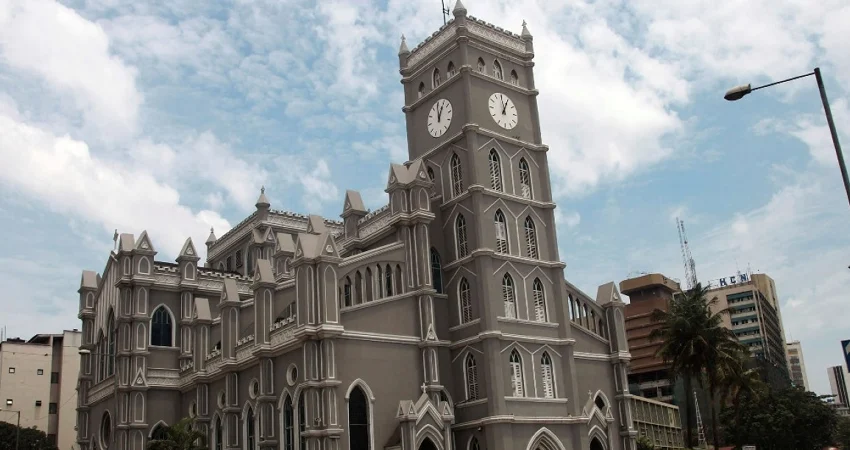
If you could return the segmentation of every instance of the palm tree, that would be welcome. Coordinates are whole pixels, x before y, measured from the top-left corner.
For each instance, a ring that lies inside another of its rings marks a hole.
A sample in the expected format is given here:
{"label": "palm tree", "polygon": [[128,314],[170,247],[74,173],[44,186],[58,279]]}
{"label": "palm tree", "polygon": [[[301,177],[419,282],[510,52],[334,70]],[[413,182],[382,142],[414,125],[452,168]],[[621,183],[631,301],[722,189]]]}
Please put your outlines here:
{"label": "palm tree", "polygon": [[739,344],[733,332],[723,326],[723,316],[727,311],[713,312],[712,307],[716,304],[716,299],[706,300],[708,287],[699,284],[675,299],[669,306],[669,311],[654,310],[650,320],[661,325],[650,333],[650,340],[663,340],[657,352],[670,366],[670,370],[674,377],[683,379],[685,388],[686,432],[687,445],[691,446],[693,424],[691,412],[692,379],[697,379],[700,384],[707,382],[711,399],[712,428],[715,447],[719,449],[719,437],[714,402],[715,394],[720,386],[720,377],[734,365],[743,347]]}
{"label": "palm tree", "polygon": [[712,314],[705,332],[709,342],[713,341],[713,349],[705,354],[706,364],[704,373],[708,386],[710,399],[709,403],[712,420],[712,432],[714,448],[720,448],[720,440],[718,430],[717,400],[727,380],[734,380],[735,374],[740,372],[747,351],[745,347],[738,342],[733,332],[722,326],[720,315],[726,312]]}
{"label": "palm tree", "polygon": [[208,450],[206,446],[206,435],[193,428],[194,419],[186,417],[173,425],[164,429],[165,439],[156,439],[148,443],[147,450]]}
{"label": "palm tree", "polygon": [[691,447],[693,441],[692,437],[693,423],[691,391],[692,392],[692,379],[700,374],[704,365],[702,357],[702,347],[696,338],[702,311],[701,305],[705,290],[700,284],[678,297],[668,305],[668,311],[654,310],[651,315],[651,321],[660,325],[649,334],[650,341],[661,340],[662,343],[657,352],[669,365],[671,375],[675,378],[680,378],[684,381],[685,394],[684,398],[686,426],[685,433],[686,447]]}
{"label": "palm tree", "polygon": [[[738,354],[738,363],[730,366],[726,366],[726,371],[719,377],[719,384],[721,399],[725,402],[731,400],[736,425],[740,420],[740,408],[743,398],[758,399],[766,386],[761,378],[758,367],[747,367],[751,360],[749,353],[745,348]],[[740,448],[744,442],[735,442],[736,446]]]}

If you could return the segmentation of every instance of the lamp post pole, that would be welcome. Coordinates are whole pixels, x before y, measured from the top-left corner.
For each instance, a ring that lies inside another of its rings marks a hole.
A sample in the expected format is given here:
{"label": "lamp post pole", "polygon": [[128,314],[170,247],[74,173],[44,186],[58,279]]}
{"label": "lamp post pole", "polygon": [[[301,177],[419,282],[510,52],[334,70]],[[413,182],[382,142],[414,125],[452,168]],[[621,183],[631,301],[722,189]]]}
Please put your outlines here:
{"label": "lamp post pole", "polygon": [[843,181],[849,204],[850,202],[850,180],[840,144],[838,134],[834,122],[828,100],[820,70],[819,68],[815,68],[813,72],[768,84],[753,88],[749,84],[736,87],[731,89],[725,94],[724,98],[729,101],[735,101],[756,90],[814,75],[816,79],[825,114],[830,131]]}

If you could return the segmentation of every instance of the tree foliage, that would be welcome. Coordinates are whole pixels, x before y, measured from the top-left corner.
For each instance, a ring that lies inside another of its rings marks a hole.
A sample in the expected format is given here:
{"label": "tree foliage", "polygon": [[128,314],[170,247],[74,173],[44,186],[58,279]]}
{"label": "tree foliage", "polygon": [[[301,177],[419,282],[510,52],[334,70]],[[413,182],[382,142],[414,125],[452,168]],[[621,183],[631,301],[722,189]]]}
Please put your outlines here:
{"label": "tree foliage", "polygon": [[637,450],[657,450],[653,443],[648,437],[644,436],[639,436],[636,441],[636,446]]}
{"label": "tree foliage", "polygon": [[[57,450],[56,446],[49,443],[48,437],[44,432],[33,427],[29,428],[20,428],[20,434],[19,449]],[[16,430],[19,428],[14,424],[4,422],[0,422],[0,450],[14,450],[16,443]]]}
{"label": "tree foliage", "polygon": [[745,349],[738,342],[733,332],[723,326],[723,316],[727,311],[714,312],[712,309],[717,299],[707,300],[708,287],[698,284],[670,303],[668,311],[654,310],[650,319],[659,325],[650,335],[650,340],[662,340],[658,353],[670,366],[670,371],[675,377],[683,379],[685,387],[685,436],[687,445],[693,444],[692,390],[692,380],[696,380],[702,385],[707,385],[711,399],[713,435],[715,446],[719,447],[720,440],[714,408],[716,394],[721,390],[723,380],[727,373],[738,371]]}
{"label": "tree foliage", "polygon": [[188,417],[183,419],[171,426],[165,427],[164,431],[165,439],[152,440],[148,443],[147,450],[207,450],[206,443],[206,435],[194,429],[194,420]]}
{"label": "tree foliage", "polygon": [[805,391],[798,387],[791,387],[779,390],[766,389],[752,393],[741,393],[738,406],[725,408],[721,415],[721,420],[727,435],[733,442],[748,445],[755,445],[758,450],[820,450],[832,443],[838,420],[836,413],[814,393]]}
{"label": "tree foliage", "polygon": [[841,449],[850,449],[850,418],[840,417],[837,424],[834,436],[834,443],[838,445]]}

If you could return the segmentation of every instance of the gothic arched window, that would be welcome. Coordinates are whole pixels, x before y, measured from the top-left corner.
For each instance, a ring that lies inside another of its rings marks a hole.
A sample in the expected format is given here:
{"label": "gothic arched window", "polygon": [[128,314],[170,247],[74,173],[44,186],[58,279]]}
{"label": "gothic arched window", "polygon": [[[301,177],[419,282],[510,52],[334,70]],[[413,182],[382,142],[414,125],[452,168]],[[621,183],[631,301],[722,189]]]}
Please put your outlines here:
{"label": "gothic arched window", "polygon": [[343,286],[343,306],[345,307],[352,306],[352,283],[350,277],[347,277]]}
{"label": "gothic arched window", "polygon": [[512,278],[509,274],[505,274],[502,283],[504,307],[505,311],[505,316],[509,318],[517,318],[516,309],[516,301],[514,285]]}
{"label": "gothic arched window", "polygon": [[489,169],[491,185],[491,188],[498,191],[502,191],[503,189],[501,171],[500,159],[495,149],[491,149],[489,156]]}
{"label": "gothic arched window", "polygon": [[151,345],[155,346],[172,347],[172,334],[173,326],[171,318],[171,315],[165,306],[159,306],[153,313],[151,324]]}
{"label": "gothic arched window", "polygon": [[527,253],[526,256],[530,258],[537,259],[539,258],[537,242],[536,229],[535,225],[533,221],[529,215],[525,221],[526,249]]}
{"label": "gothic arched window", "polygon": [[514,85],[518,85],[518,76],[516,71],[514,70],[512,70],[510,74],[510,83]]}
{"label": "gothic arched window", "polygon": [[385,269],[385,282],[386,296],[393,296],[393,282],[392,275],[393,273],[391,268],[388,264]]}
{"label": "gothic arched window", "polygon": [[152,440],[167,440],[169,436],[168,437],[167,427],[159,424],[154,427],[151,433],[150,438]]}
{"label": "gothic arched window", "polygon": [[509,253],[506,219],[502,211],[498,209],[495,214],[494,220],[496,240],[496,252],[505,254]]}
{"label": "gothic arched window", "polygon": [[460,195],[463,189],[463,181],[461,164],[460,159],[456,153],[452,155],[450,167],[451,167],[452,197]]}
{"label": "gothic arched window", "polygon": [[466,224],[464,216],[462,214],[458,214],[455,225],[456,232],[457,258],[459,259],[467,256],[468,254],[467,234],[466,229]]}
{"label": "gothic arched window", "polygon": [[441,260],[439,254],[435,248],[431,248],[430,256],[432,276],[432,284],[437,293],[441,294],[443,293],[442,278]]}
{"label": "gothic arched window", "polygon": [[114,373],[114,369],[116,350],[116,332],[113,313],[110,312],[107,324],[107,352],[106,359],[106,377],[112,376]]}
{"label": "gothic arched window", "polygon": [[543,393],[545,398],[554,398],[554,393],[553,372],[551,359],[548,353],[544,352],[541,357],[541,373],[543,388]]}
{"label": "gothic arched window", "polygon": [[287,396],[284,402],[283,411],[283,442],[284,446],[282,450],[294,450],[294,410],[291,397]]}
{"label": "gothic arched window", "polygon": [[472,311],[470,287],[466,278],[465,277],[460,280],[458,293],[459,295],[460,318],[461,323],[469,323],[472,319]]}
{"label": "gothic arched window", "polygon": [[306,450],[306,436],[303,434],[306,430],[306,424],[307,418],[306,414],[305,399],[306,393],[303,391],[299,397],[298,406],[298,412],[299,434],[300,438],[299,443],[299,448],[302,450]]}
{"label": "gothic arched window", "polygon": [[245,420],[245,426],[246,430],[245,433],[246,438],[247,450],[256,450],[256,423],[254,413],[252,408],[248,408],[247,414]]}
{"label": "gothic arched window", "polygon": [[424,82],[420,82],[420,84],[418,88],[418,98],[421,98],[425,93],[425,84]]}
{"label": "gothic arched window", "polygon": [[535,320],[539,322],[544,322],[547,320],[546,313],[545,297],[542,283],[539,278],[535,278],[533,282],[533,296],[535,315]]}
{"label": "gothic arched window", "polygon": [[365,288],[366,292],[364,300],[367,302],[375,300],[374,291],[375,280],[374,280],[371,268],[367,267],[366,272]]}
{"label": "gothic arched window", "polygon": [[214,450],[222,450],[223,446],[223,438],[222,425],[221,418],[217,416],[214,425]]}
{"label": "gothic arched window", "polygon": [[456,73],[455,65],[451,61],[448,63],[447,74],[447,79],[449,79],[455,75]]}
{"label": "gothic arched window", "polygon": [[486,71],[486,65],[483,59],[479,57],[477,61],[477,68],[478,72],[485,73]]}
{"label": "gothic arched window", "polygon": [[349,427],[349,450],[369,450],[370,446],[369,407],[368,400],[363,390],[357,385],[352,391],[349,397],[348,407]]}
{"label": "gothic arched window", "polygon": [[514,397],[524,397],[524,390],[522,366],[522,360],[518,352],[515,348],[510,355],[511,383]]}
{"label": "gothic arched window", "polygon": [[532,193],[532,189],[530,171],[529,166],[525,158],[521,158],[519,162],[519,175],[520,180],[521,192],[522,197],[529,199],[533,197]]}
{"label": "gothic arched window", "polygon": [[498,61],[499,60],[494,60],[493,69],[493,76],[499,80],[503,80],[503,73],[501,65]]}
{"label": "gothic arched window", "polygon": [[432,84],[432,88],[434,88],[438,87],[441,83],[441,77],[440,72],[438,68],[435,68],[433,72]]}
{"label": "gothic arched window", "polygon": [[470,401],[478,399],[479,395],[478,391],[477,370],[476,362],[474,356],[470,353],[468,353],[465,359],[464,367],[465,369],[465,376],[467,400]]}

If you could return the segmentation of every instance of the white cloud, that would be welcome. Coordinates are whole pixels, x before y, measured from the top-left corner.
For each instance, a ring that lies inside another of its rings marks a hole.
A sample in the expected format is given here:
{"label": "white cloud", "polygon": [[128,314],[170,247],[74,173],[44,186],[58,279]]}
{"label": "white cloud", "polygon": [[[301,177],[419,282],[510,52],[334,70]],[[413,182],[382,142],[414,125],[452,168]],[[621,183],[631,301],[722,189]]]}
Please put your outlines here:
{"label": "white cloud", "polygon": [[84,19],[74,11],[54,1],[46,0],[14,0],[0,3],[0,51],[4,60],[14,68],[36,75],[44,79],[58,95],[71,95],[80,109],[84,112],[87,125],[111,136],[126,136],[136,132],[138,110],[144,99],[135,86],[136,71],[110,54],[108,37],[100,27]]}
{"label": "white cloud", "polygon": [[338,189],[332,180],[330,168],[324,159],[318,159],[315,163],[315,167],[311,170],[301,175],[300,182],[304,190],[303,204],[311,211],[318,211],[323,204],[334,201],[342,201]]}
{"label": "white cloud", "polygon": [[128,166],[106,161],[93,156],[85,143],[65,136],[55,136],[51,133],[0,115],[0,157],[5,163],[0,166],[0,181],[6,188],[21,192],[54,212],[91,222],[110,232],[115,228],[138,235],[141,231],[138,227],[146,227],[154,243],[162,253],[162,257],[175,256],[184,240],[191,236],[197,244],[206,240],[205,232],[211,225],[223,232],[229,228],[228,222],[213,211],[193,212],[188,206],[181,204],[178,192],[169,185],[158,182],[149,174],[132,165]]}

